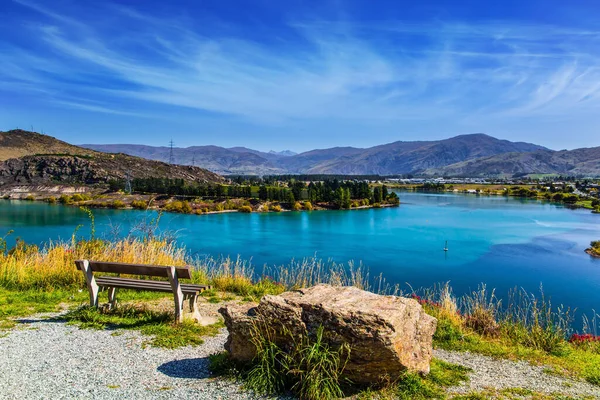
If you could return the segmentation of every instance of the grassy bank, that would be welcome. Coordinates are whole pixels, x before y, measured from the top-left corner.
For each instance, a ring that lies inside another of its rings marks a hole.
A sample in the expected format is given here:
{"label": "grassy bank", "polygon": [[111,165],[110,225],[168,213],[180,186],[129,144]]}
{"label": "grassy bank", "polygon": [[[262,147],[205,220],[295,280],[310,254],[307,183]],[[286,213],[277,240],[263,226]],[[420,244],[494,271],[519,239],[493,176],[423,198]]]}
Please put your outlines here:
{"label": "grassy bank", "polygon": [[[109,260],[119,262],[194,266],[193,282],[212,285],[216,288],[207,294],[207,299],[218,301],[223,292],[235,294],[239,300],[256,300],[266,294],[277,294],[287,290],[322,283],[338,285],[352,285],[378,293],[411,296],[422,304],[426,311],[438,319],[438,328],[434,338],[434,346],[444,349],[475,352],[501,358],[527,361],[545,365],[549,373],[570,376],[600,386],[600,339],[596,330],[596,318],[587,319],[583,331],[573,336],[572,327],[573,319],[569,311],[551,305],[546,297],[518,291],[510,294],[504,304],[490,291],[483,287],[472,293],[457,298],[447,285],[402,294],[397,286],[388,285],[381,277],[373,279],[361,264],[337,264],[312,258],[292,262],[284,266],[258,269],[242,259],[190,258],[185,249],[164,238],[149,237],[145,238],[130,238],[112,242],[94,239],[50,243],[40,247],[19,242],[15,247],[7,249],[5,240],[0,243],[0,329],[9,329],[15,325],[14,317],[85,304],[87,297],[82,274],[74,268],[74,259]],[[148,335],[150,344],[167,347],[201,343],[201,336],[213,334],[220,325],[204,329],[193,324],[173,325],[169,314],[145,308],[145,304],[165,296],[154,293],[140,293],[123,291],[119,298],[127,305],[107,313],[85,308],[75,308],[66,319],[85,328],[108,328],[137,329]],[[408,374],[386,388],[365,394],[381,396],[391,393],[400,398],[444,398],[445,387],[463,379],[466,372],[436,361],[432,367],[432,374],[425,378]],[[252,368],[241,374],[249,386],[259,390],[248,376]],[[337,386],[346,393],[343,382],[334,382],[330,389],[335,395]],[[222,356],[215,360],[215,367],[227,365]],[[312,342],[305,345],[305,350],[318,344]],[[281,388],[289,388],[290,383],[283,382]],[[327,354],[340,350],[328,349]],[[308,381],[306,390],[312,390]],[[276,390],[271,386],[266,392]],[[255,379],[263,379],[255,373]]]}
{"label": "grassy bank", "polygon": [[596,240],[598,241],[593,241],[590,243],[590,247],[585,251],[589,254],[595,257],[600,257],[600,240]]}

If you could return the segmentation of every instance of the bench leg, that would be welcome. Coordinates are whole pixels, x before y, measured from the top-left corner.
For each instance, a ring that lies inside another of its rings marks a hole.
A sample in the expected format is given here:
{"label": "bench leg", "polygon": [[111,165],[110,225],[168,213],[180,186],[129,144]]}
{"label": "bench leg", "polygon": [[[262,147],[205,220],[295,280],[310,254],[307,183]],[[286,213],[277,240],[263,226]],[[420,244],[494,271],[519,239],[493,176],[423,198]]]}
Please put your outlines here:
{"label": "bench leg", "polygon": [[184,298],[179,281],[177,275],[175,267],[171,266],[172,267],[167,268],[167,272],[170,284],[174,295],[175,311],[175,321],[179,323],[183,322],[183,304]]}
{"label": "bench leg", "polygon": [[92,269],[90,268],[88,260],[81,260],[76,262],[84,274],[89,293],[90,299],[90,307],[98,307],[98,296],[99,288],[95,280]]}
{"label": "bench leg", "polygon": [[192,313],[192,317],[196,322],[200,323],[202,318],[199,311],[197,303],[197,295],[193,295],[189,297],[189,301],[190,311]]}
{"label": "bench leg", "polygon": [[117,288],[111,287],[108,290],[108,296],[109,306],[109,310],[115,308],[116,306],[116,294]]}

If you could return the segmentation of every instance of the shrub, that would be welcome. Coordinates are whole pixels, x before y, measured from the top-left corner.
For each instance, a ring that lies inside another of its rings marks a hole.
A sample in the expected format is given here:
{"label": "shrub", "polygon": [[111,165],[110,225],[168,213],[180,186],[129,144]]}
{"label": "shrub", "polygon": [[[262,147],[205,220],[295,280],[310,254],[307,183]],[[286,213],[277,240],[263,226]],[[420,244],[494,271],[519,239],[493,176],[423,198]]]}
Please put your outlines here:
{"label": "shrub", "polygon": [[57,201],[56,197],[52,196],[51,196],[46,199],[46,201],[50,204],[55,204]]}
{"label": "shrub", "polygon": [[298,211],[302,209],[302,206],[300,202],[295,202],[292,207],[292,208],[294,211]]}
{"label": "shrub", "polygon": [[148,202],[144,200],[134,200],[131,202],[131,206],[135,209],[146,210],[148,207]]}
{"label": "shrub", "polygon": [[252,207],[246,205],[239,207],[238,211],[244,213],[251,213],[253,211],[252,208]]}
{"label": "shrub", "polygon": [[269,210],[269,205],[267,204],[263,204],[261,210],[264,212],[268,212]]}
{"label": "shrub", "polygon": [[173,201],[164,206],[164,209],[171,212],[186,213],[192,213],[193,209],[188,201]]}
{"label": "shrub", "polygon": [[71,199],[73,202],[77,202],[84,201],[84,197],[81,194],[77,193],[72,195]]}
{"label": "shrub", "polygon": [[306,200],[303,204],[303,208],[308,211],[312,211],[313,210],[313,206],[311,202],[307,201]]}
{"label": "shrub", "polygon": [[114,200],[110,205],[111,208],[119,209],[127,207],[126,206],[126,205],[123,201],[119,200]]}
{"label": "shrub", "polygon": [[62,194],[59,199],[59,202],[62,204],[71,204],[72,202],[72,200],[70,196],[63,194]]}
{"label": "shrub", "polygon": [[34,201],[35,199],[35,197],[31,194],[30,194],[24,199],[27,201]]}
{"label": "shrub", "polygon": [[275,212],[281,212],[282,210],[281,206],[279,205],[275,205],[271,207],[271,210]]}

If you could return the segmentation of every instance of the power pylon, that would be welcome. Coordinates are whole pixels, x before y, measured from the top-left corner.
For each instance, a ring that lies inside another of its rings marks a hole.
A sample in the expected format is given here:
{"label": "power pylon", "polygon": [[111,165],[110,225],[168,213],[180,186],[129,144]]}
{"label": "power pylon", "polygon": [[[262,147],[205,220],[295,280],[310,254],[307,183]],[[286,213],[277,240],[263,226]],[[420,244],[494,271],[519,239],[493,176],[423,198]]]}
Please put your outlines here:
{"label": "power pylon", "polygon": [[169,164],[173,164],[174,162],[174,153],[173,155],[174,143],[172,139],[171,139],[169,143],[170,147]]}

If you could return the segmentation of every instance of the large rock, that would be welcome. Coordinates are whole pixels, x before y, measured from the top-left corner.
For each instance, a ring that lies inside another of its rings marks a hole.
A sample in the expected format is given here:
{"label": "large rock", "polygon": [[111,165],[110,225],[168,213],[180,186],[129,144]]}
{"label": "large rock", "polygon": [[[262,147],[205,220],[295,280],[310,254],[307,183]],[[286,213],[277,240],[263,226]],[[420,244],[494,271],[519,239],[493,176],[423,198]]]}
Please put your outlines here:
{"label": "large rock", "polygon": [[293,345],[290,336],[313,335],[320,325],[324,328],[324,341],[335,347],[348,343],[351,349],[349,360],[343,374],[357,384],[371,384],[394,378],[407,369],[427,375],[432,354],[432,339],[438,320],[426,314],[417,301],[402,297],[377,295],[354,287],[336,287],[328,285],[318,285],[310,288],[287,292],[277,296],[265,295],[260,302],[222,308],[218,311],[223,315],[229,334],[225,347],[234,359],[242,362],[252,360],[255,354],[251,339],[253,328],[259,321],[276,331],[275,340],[283,349]]}

